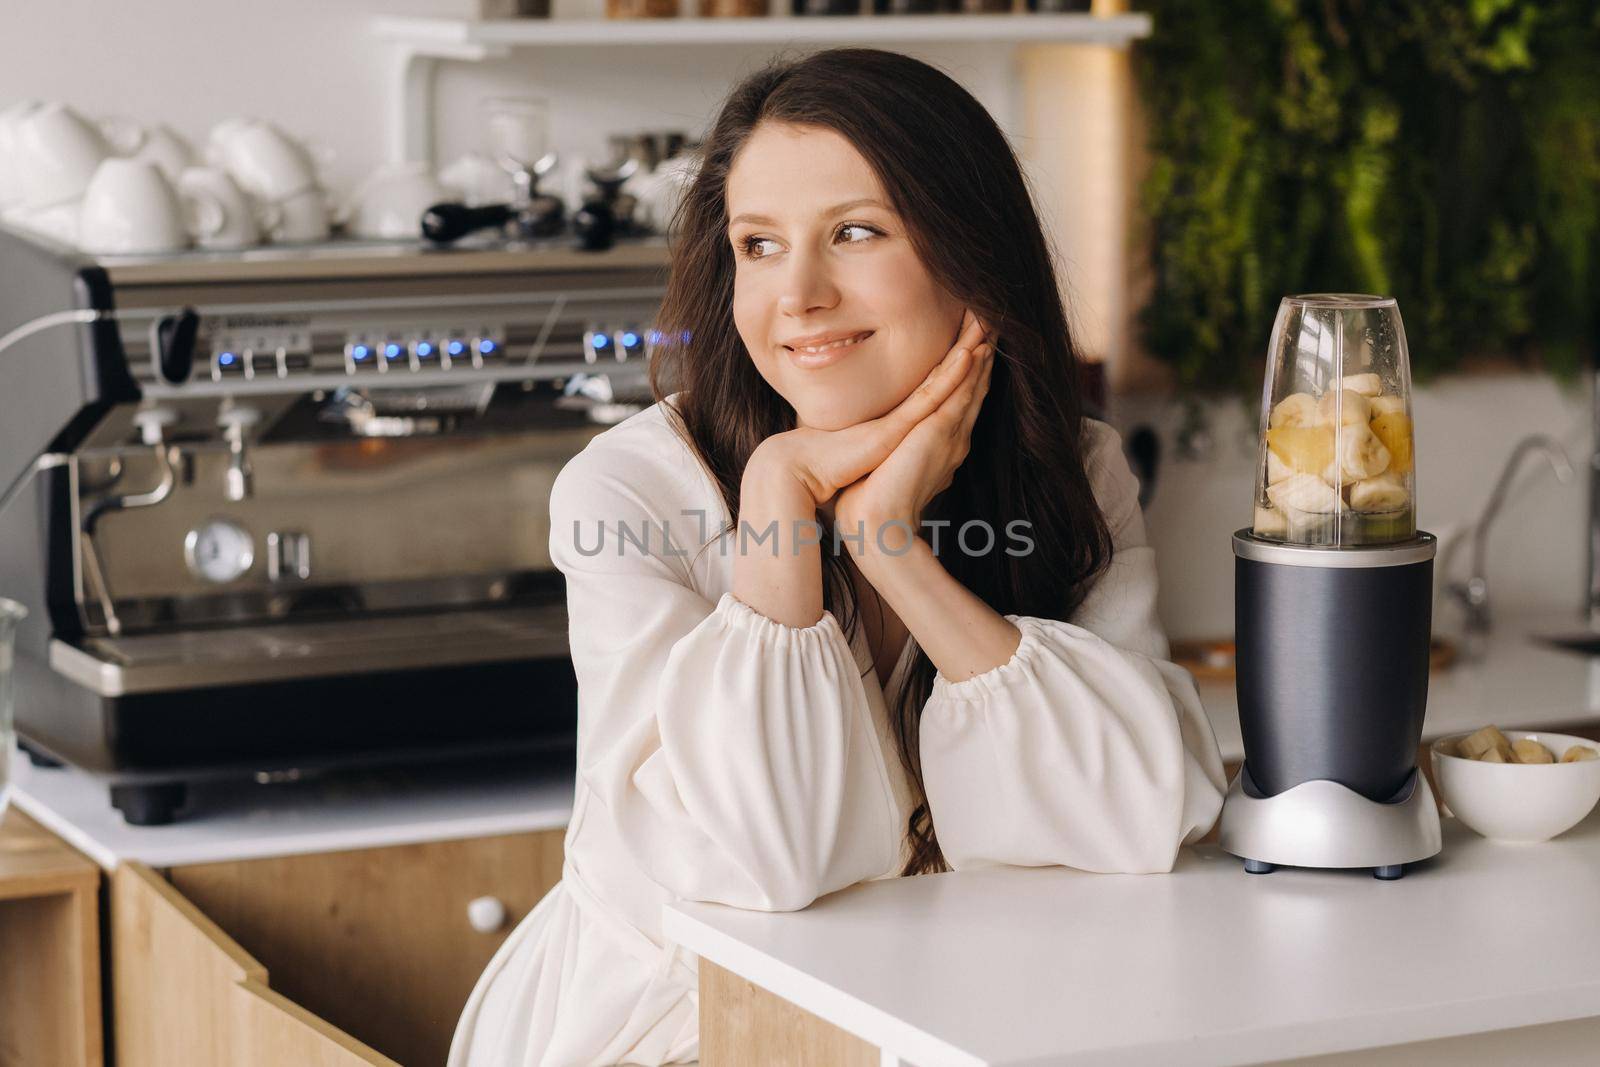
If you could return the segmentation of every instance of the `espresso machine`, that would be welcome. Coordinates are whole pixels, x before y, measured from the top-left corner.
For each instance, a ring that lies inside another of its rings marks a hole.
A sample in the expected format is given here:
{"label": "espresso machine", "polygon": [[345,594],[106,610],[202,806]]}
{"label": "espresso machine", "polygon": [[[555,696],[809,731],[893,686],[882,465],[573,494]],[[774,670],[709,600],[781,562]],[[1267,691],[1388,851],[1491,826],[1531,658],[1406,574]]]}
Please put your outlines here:
{"label": "espresso machine", "polygon": [[1267,873],[1279,866],[1371,869],[1378,879],[1400,878],[1406,866],[1441,850],[1440,823],[1432,790],[1417,764],[1427,698],[1435,537],[1416,529],[1414,449],[1409,364],[1403,325],[1394,299],[1355,294],[1313,294],[1283,299],[1272,332],[1262,406],[1253,523],[1234,534],[1237,692],[1245,760],[1224,801],[1219,838],[1222,849],[1243,859],[1246,872]]}
{"label": "espresso machine", "polygon": [[587,253],[564,241],[430,248],[418,242],[353,242],[132,258],[90,257],[40,238],[0,228],[0,331],[9,350],[0,352],[0,592],[28,608],[16,642],[18,743],[37,765],[70,764],[98,778],[128,823],[163,824],[180,813],[189,783],[216,777],[296,776],[349,766],[486,757],[572,744],[577,722],[563,584],[548,555],[550,488],[560,468],[600,430],[650,402],[646,369],[666,270],[666,243],[646,238]]}

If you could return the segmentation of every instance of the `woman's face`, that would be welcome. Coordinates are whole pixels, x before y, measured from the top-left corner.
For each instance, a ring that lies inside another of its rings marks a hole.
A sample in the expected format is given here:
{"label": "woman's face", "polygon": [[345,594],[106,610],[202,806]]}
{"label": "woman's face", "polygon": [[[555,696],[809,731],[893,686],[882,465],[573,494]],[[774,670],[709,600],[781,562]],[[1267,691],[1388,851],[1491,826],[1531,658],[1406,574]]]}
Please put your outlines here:
{"label": "woman's face", "polygon": [[733,310],[736,327],[761,376],[793,407],[801,426],[837,430],[884,414],[905,398],[943,357],[958,333],[964,308],[938,285],[915,253],[905,228],[865,158],[843,136],[828,129],[768,122],[758,126],[734,160],[727,183],[728,236],[736,258]]}

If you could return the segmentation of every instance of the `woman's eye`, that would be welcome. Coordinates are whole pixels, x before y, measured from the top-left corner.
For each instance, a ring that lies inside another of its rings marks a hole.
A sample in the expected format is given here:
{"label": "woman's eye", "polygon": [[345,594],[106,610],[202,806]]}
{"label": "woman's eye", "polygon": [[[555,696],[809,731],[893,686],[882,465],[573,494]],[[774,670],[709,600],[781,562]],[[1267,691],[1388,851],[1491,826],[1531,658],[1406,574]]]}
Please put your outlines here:
{"label": "woman's eye", "polygon": [[764,258],[765,253],[758,251],[758,246],[773,243],[772,239],[758,236],[746,236],[739,241],[739,248],[742,256],[749,259],[755,259]]}
{"label": "woman's eye", "polygon": [[860,243],[878,235],[879,231],[863,224],[846,224],[840,227],[838,233],[842,235],[850,231],[857,231],[867,236],[853,239],[847,239],[846,243]]}

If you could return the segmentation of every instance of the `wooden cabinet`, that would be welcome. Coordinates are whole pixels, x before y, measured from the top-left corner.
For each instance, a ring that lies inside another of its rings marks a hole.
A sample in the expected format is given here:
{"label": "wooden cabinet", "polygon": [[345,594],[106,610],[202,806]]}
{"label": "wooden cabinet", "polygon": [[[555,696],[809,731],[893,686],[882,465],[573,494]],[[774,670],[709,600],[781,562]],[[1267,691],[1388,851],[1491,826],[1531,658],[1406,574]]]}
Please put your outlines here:
{"label": "wooden cabinet", "polygon": [[253,1067],[292,1063],[309,1067],[344,1067],[395,1063],[269,988],[268,970],[160,876],[138,862],[127,862],[110,875],[111,954],[116,1062],[120,1067],[138,1067],[177,1064],[226,1064]]}
{"label": "wooden cabinet", "polygon": [[[0,1051],[0,1067],[101,1067],[102,1056],[102,977],[109,988],[105,1017],[117,1067],[171,1067],[182,1064],[240,1067],[350,1067],[375,1064],[433,1067],[444,1062],[456,1022],[476,980],[508,934],[561,877],[564,830],[156,869],[126,861],[110,875],[15,810],[0,830]],[[477,923],[503,915],[494,929],[475,929],[467,911],[474,900]]]}
{"label": "wooden cabinet", "polygon": [[100,869],[21,812],[11,808],[0,822],[0,1067],[99,1067],[104,1062],[102,1029],[99,917]]}
{"label": "wooden cabinet", "polygon": [[[234,939],[273,976],[272,987],[288,999],[405,1065],[442,1065],[457,1020],[475,982],[509,932],[561,877],[564,830],[181,867],[165,872],[172,888]],[[506,916],[499,929],[479,933],[468,920],[468,904],[485,897],[496,900]]]}

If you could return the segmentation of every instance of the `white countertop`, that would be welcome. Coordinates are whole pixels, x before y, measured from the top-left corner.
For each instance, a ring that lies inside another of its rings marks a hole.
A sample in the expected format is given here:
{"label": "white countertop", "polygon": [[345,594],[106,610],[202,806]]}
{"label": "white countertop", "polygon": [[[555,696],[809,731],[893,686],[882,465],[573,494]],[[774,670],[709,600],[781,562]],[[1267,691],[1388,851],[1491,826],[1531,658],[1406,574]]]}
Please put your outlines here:
{"label": "white countertop", "polygon": [[[1547,612],[1497,617],[1480,658],[1459,657],[1451,667],[1430,673],[1424,740],[1459,732],[1470,732],[1492,722],[1503,728],[1562,727],[1600,722],[1600,660],[1534,642],[1532,634],[1571,634],[1582,627],[1574,612]],[[1225,762],[1244,759],[1234,682],[1200,682],[1199,692]]]}
{"label": "white countertop", "polygon": [[1211,846],[1184,849],[1171,875],[1102,875],[1061,868],[1005,868],[868,882],[825,897],[804,911],[772,914],[688,901],[666,907],[664,933],[685,947],[918,1067],[1042,1067],[1047,1064],[1244,1063],[1374,1047],[1600,1015],[1600,811],[1551,843],[1518,846],[1491,843],[1446,818],[1443,852],[1390,883],[1368,873],[1283,869],[1268,875],[1245,875],[1240,861]]}
{"label": "white countertop", "polygon": [[13,800],[16,805],[109,871],[128,858],[156,867],[353,849],[563,828],[569,823],[575,782],[571,752],[561,755],[359,771],[351,770],[263,786],[248,779],[191,783],[188,806],[172,825],[147,827],[129,826],[111,805],[105,780],[73,768],[37,769],[26,757],[13,753]]}

